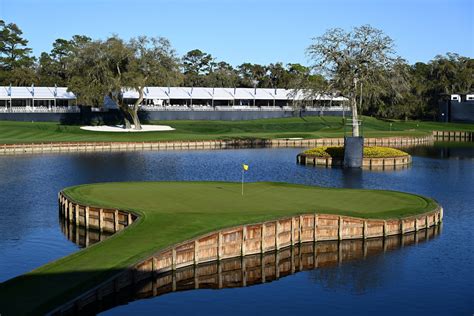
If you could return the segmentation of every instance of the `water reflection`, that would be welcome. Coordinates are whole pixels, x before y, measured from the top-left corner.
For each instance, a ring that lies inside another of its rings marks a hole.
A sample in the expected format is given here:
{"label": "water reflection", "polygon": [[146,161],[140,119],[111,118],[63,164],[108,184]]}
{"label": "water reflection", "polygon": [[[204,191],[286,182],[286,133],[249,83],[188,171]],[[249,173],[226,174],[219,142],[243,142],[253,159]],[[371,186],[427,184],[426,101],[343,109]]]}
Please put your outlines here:
{"label": "water reflection", "polygon": [[[81,153],[9,156],[0,156],[0,282],[77,251],[78,246],[66,238],[58,225],[57,206],[57,192],[66,187],[93,182],[116,181],[139,181],[196,180],[241,181],[241,162],[248,162],[251,167],[245,181],[277,181],[331,187],[350,187],[399,190],[433,197],[444,207],[445,213],[443,234],[431,242],[376,256],[369,256],[364,260],[356,260],[331,268],[310,270],[267,285],[230,291],[187,291],[150,300],[143,300],[111,310],[109,314],[152,314],[158,311],[163,314],[175,314],[178,309],[184,314],[249,314],[248,306],[252,306],[252,313],[265,314],[270,310],[288,314],[318,312],[322,314],[350,314],[357,310],[367,312],[367,306],[371,306],[373,313],[382,310],[398,314],[468,314],[474,310],[474,302],[469,293],[474,293],[474,253],[473,249],[474,231],[474,159],[474,143],[454,143],[466,155],[466,159],[457,158],[451,144],[444,149],[438,148],[415,152],[412,167],[403,170],[378,172],[371,170],[347,172],[342,169],[306,167],[295,163],[295,157],[302,150],[293,148],[198,151],[165,151]],[[449,149],[450,155],[440,155]]]}
{"label": "water reflection", "polygon": [[64,218],[60,217],[59,222],[62,232],[67,238],[69,240],[81,248],[85,248],[98,242],[106,240],[109,237],[114,233],[92,229],[86,229],[85,227],[76,225],[66,221]]}
{"label": "water reflection", "polygon": [[[211,262],[183,268],[155,275],[151,272],[134,273],[133,278],[136,282],[117,291],[111,291],[97,299],[89,299],[81,304],[80,314],[94,314],[111,309],[120,305],[124,305],[137,300],[159,296],[169,293],[201,289],[218,289],[243,287],[272,282],[299,272],[311,270],[310,277],[314,282],[321,283],[330,288],[337,288],[341,282],[354,284],[359,288],[365,290],[378,284],[377,280],[367,278],[365,274],[356,273],[351,275],[341,274],[339,270],[326,269],[319,274],[318,269],[335,267],[345,263],[363,259],[390,251],[424,242],[434,238],[440,234],[442,228],[438,226],[407,235],[363,240],[328,241],[313,243],[305,243],[266,253]],[[101,237],[97,232],[74,227],[70,225],[65,225],[65,232],[70,240],[81,246],[90,245],[105,237]],[[115,288],[104,283],[103,288]]]}
{"label": "water reflection", "polygon": [[474,159],[474,142],[459,142],[455,143],[445,142],[437,142],[432,146],[415,146],[407,148],[406,151],[415,156],[428,157],[432,158],[447,159]]}

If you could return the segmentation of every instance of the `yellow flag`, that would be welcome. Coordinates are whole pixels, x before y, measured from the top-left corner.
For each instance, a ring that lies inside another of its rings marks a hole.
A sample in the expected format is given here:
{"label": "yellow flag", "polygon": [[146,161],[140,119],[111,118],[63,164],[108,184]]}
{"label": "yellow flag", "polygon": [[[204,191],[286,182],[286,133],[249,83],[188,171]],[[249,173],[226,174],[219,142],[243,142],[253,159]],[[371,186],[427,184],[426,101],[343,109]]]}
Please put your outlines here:
{"label": "yellow flag", "polygon": [[244,171],[248,171],[249,167],[247,164],[243,164],[242,166]]}

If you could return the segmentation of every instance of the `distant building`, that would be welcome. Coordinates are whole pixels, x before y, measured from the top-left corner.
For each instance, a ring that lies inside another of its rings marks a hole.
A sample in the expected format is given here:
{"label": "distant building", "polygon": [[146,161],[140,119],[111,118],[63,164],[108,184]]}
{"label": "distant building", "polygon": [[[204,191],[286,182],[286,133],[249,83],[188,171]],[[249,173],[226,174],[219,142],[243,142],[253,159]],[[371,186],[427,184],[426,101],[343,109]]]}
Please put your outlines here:
{"label": "distant building", "polygon": [[76,104],[76,98],[74,94],[70,92],[68,92],[66,87],[37,87],[33,86],[29,87],[16,87],[0,86],[0,112],[63,112],[78,111]]}
{"label": "distant building", "polygon": [[452,94],[447,96],[444,100],[440,102],[440,119],[445,122],[467,122],[474,123],[474,92],[469,94]]}
{"label": "distant building", "polygon": [[[297,105],[306,115],[343,115],[351,113],[345,97],[322,94],[309,94],[309,90],[272,89],[254,88],[220,88],[198,87],[146,87],[144,91],[144,98],[140,105],[140,110],[151,120],[195,119],[210,120],[233,120],[286,117],[293,116]],[[82,107],[77,104],[76,96],[65,87],[16,87],[0,86],[0,119],[9,120],[63,120],[67,118],[65,114],[92,112],[101,115],[117,109],[116,105],[109,97],[104,97],[104,104],[99,108]],[[124,94],[124,101],[132,105],[138,98],[138,92],[134,90],[126,90]]]}

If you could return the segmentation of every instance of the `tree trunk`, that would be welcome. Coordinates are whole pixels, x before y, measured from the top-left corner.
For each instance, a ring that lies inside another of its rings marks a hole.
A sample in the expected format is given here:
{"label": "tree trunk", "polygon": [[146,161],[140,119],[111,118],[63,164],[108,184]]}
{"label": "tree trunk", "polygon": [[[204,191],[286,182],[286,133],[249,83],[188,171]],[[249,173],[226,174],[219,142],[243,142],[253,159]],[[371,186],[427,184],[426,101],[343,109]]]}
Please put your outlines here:
{"label": "tree trunk", "polygon": [[138,115],[137,111],[138,109],[134,108],[136,109],[131,110],[130,113],[131,116],[133,121],[135,131],[136,130],[141,130],[142,128]]}
{"label": "tree trunk", "polygon": [[129,112],[127,108],[127,105],[122,104],[118,104],[119,109],[122,114],[124,122],[124,129],[131,129],[131,123],[130,116]]}
{"label": "tree trunk", "polygon": [[137,88],[139,95],[138,99],[135,102],[132,109],[129,110],[130,115],[133,121],[135,126],[134,127],[135,130],[141,130],[142,128],[138,115],[138,108],[144,98],[144,91],[145,87],[143,86],[141,86]]}
{"label": "tree trunk", "polygon": [[128,113],[124,111],[122,111],[124,118],[124,128],[127,129],[131,129],[131,123],[128,117]]}

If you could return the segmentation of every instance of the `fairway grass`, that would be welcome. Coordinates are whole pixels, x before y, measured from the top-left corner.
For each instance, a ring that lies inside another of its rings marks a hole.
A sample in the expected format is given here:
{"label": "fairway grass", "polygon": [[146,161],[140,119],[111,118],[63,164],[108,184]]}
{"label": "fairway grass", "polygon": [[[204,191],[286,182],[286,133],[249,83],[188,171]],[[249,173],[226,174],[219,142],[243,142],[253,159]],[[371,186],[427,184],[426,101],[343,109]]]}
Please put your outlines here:
{"label": "fairway grass", "polygon": [[[266,139],[299,137],[306,138],[343,137],[345,133],[344,125],[341,117],[306,117],[302,118],[291,118],[267,119],[244,121],[169,121],[151,122],[155,124],[166,124],[176,129],[172,131],[139,133],[114,133],[94,132],[81,130],[79,126],[62,125],[58,123],[48,122],[24,122],[0,121],[0,144],[55,142],[134,142],[157,141],[183,141],[240,138],[255,138]],[[427,136],[434,130],[474,131],[474,124],[428,122],[412,121],[384,121],[369,117],[363,117],[363,135],[367,137],[414,136]]]}
{"label": "fairway grass", "polygon": [[106,208],[114,208],[132,212],[140,217],[131,226],[115,234],[107,240],[50,263],[28,273],[0,284],[0,306],[2,315],[29,313],[42,313],[72,298],[116,273],[168,246],[223,228],[269,220],[287,216],[308,213],[335,214],[378,219],[398,218],[422,213],[434,210],[437,204],[431,199],[416,195],[392,191],[325,188],[282,183],[245,183],[245,195],[241,196],[241,184],[225,182],[126,182],[84,185],[68,188],[63,191],[71,200],[84,205]]}

